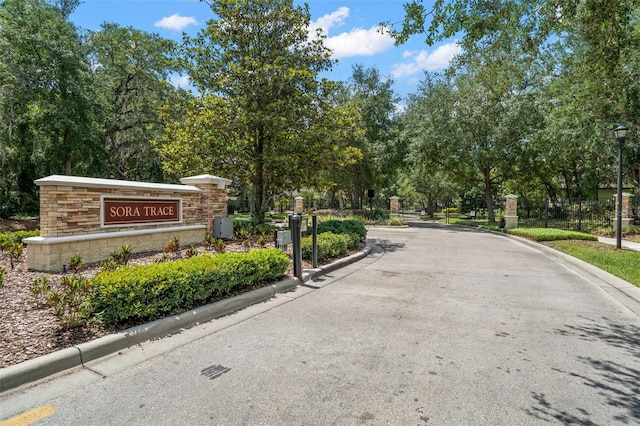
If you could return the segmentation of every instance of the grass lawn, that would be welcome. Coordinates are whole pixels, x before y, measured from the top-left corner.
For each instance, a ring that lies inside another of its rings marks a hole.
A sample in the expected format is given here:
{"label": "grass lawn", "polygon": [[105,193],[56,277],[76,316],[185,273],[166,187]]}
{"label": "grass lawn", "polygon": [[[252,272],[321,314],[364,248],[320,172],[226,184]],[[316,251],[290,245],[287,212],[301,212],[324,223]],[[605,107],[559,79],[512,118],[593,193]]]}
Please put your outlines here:
{"label": "grass lawn", "polygon": [[590,241],[551,241],[544,243],[548,246],[582,260],[612,274],[633,284],[640,287],[640,252],[628,250],[616,250],[614,246],[604,244]]}

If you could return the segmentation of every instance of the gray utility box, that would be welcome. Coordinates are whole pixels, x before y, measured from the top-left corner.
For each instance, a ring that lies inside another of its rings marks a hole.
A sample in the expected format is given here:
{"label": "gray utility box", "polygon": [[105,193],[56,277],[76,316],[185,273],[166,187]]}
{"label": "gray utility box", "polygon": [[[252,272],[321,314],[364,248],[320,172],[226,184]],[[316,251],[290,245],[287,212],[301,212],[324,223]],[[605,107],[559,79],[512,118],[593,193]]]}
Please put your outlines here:
{"label": "gray utility box", "polygon": [[291,231],[289,230],[279,230],[277,231],[276,232],[276,246],[279,247],[286,247],[287,245],[291,243],[292,239],[291,238]]}
{"label": "gray utility box", "polygon": [[215,217],[214,220],[214,238],[220,238],[225,239],[233,237],[233,219],[226,217]]}

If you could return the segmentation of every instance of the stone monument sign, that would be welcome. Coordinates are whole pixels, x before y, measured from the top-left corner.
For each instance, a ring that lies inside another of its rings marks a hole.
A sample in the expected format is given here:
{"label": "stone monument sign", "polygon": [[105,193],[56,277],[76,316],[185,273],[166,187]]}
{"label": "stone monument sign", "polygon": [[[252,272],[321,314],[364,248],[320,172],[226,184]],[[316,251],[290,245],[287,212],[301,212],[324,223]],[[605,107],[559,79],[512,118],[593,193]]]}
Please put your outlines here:
{"label": "stone monument sign", "polygon": [[193,176],[181,179],[181,185],[139,182],[69,176],[54,175],[34,181],[40,187],[40,236],[27,238],[24,242],[27,246],[27,267],[34,270],[49,271],[61,271],[73,255],[81,255],[87,263],[96,262],[108,258],[114,250],[129,244],[133,253],[162,250],[165,243],[177,236],[182,246],[202,242],[205,232],[213,232],[214,217],[227,217],[227,195],[226,188],[230,180],[210,175]]}

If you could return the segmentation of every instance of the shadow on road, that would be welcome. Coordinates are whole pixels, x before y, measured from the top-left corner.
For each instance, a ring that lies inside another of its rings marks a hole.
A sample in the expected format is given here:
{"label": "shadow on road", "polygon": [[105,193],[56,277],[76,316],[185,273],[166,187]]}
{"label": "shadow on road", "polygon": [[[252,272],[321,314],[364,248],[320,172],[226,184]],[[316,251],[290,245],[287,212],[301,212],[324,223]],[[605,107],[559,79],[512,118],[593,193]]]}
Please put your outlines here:
{"label": "shadow on road", "polygon": [[[582,379],[584,385],[594,388],[598,394],[604,399],[604,403],[619,410],[620,414],[610,420],[626,424],[640,424],[640,371],[637,367],[631,367],[615,361],[590,357],[578,356],[576,362],[589,367],[593,373],[587,374],[556,370],[558,372]],[[604,342],[608,345],[622,349],[630,355],[629,359],[636,360],[640,359],[640,326],[620,324],[604,317],[600,321],[588,320],[592,323],[580,326],[566,325],[561,329],[556,329],[557,334],[569,336],[576,336],[583,340]],[[545,394],[532,392],[532,396],[537,404],[525,411],[532,416],[543,420],[556,419],[564,424],[581,425],[596,425],[589,419],[590,415],[588,408],[576,408],[570,411],[563,407],[556,407],[546,399]]]}
{"label": "shadow on road", "polygon": [[394,243],[387,239],[369,239],[368,241],[372,246],[372,253],[390,252],[394,252],[399,250],[405,247],[405,243]]}

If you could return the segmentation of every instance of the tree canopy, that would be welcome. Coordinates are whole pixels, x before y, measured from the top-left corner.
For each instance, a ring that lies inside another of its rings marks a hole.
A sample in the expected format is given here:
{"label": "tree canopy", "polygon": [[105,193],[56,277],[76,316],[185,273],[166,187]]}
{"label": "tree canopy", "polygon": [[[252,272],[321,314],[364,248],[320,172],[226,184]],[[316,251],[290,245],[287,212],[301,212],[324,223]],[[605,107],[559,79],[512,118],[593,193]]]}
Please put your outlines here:
{"label": "tree canopy", "polygon": [[[617,151],[612,129],[622,123],[630,128],[623,154],[625,181],[640,189],[640,9],[635,0],[530,2],[520,1],[407,0],[403,22],[383,26],[401,45],[411,37],[421,37],[426,46],[455,38],[463,49],[446,71],[426,73],[419,88],[402,101],[394,93],[393,80],[374,67],[355,65],[348,81],[334,82],[322,78],[335,64],[321,31],[309,35],[311,14],[307,5],[296,6],[293,0],[209,0],[212,18],[195,37],[185,37],[181,45],[153,34],[108,23],[92,33],[78,28],[68,19],[80,0],[4,0],[0,8],[0,216],[37,210],[37,189],[33,181],[48,174],[59,173],[139,180],[170,181],[191,174],[210,173],[233,179],[234,189],[248,196],[254,218],[260,222],[278,195],[299,191],[316,191],[360,208],[366,189],[375,189],[382,199],[399,194],[422,198],[431,212],[439,197],[448,198],[455,189],[461,202],[474,208],[482,199],[490,219],[508,191],[530,199],[546,196],[569,199],[595,197],[599,188],[615,182]],[[190,79],[190,90],[177,89],[169,82],[172,75],[187,73]]]}
{"label": "tree canopy", "polygon": [[293,1],[257,0],[253,1],[210,1],[211,9],[217,18],[209,21],[206,28],[193,38],[186,38],[183,45],[184,65],[201,96],[189,103],[185,120],[171,122],[160,146],[166,170],[176,173],[183,173],[208,171],[233,176],[241,190],[250,195],[252,216],[260,223],[272,200],[272,196],[286,190],[298,189],[304,186],[322,185],[320,171],[348,159],[341,145],[353,131],[356,117],[351,110],[339,107],[332,102],[333,84],[319,78],[319,73],[330,69],[333,63],[320,33],[310,39],[308,32],[310,17],[308,6],[293,7]]}
{"label": "tree canopy", "polygon": [[[533,189],[534,182],[551,196],[596,196],[598,187],[613,182],[615,146],[611,129],[619,123],[626,123],[632,130],[627,138],[638,140],[637,77],[640,8],[635,1],[586,2],[575,0],[536,3],[516,0],[501,2],[470,2],[459,0],[436,0],[433,4],[417,0],[405,3],[405,20],[398,25],[383,24],[400,45],[413,36],[423,37],[426,45],[455,37],[464,50],[437,84],[428,75],[422,88],[408,110],[409,116],[421,101],[429,103],[422,108],[429,118],[412,137],[413,156],[421,152],[448,164],[447,170],[456,175],[484,167],[487,208],[491,217],[491,196],[487,191],[499,182],[498,193],[508,189],[522,194]],[[625,173],[640,190],[638,145],[625,151]]]}

